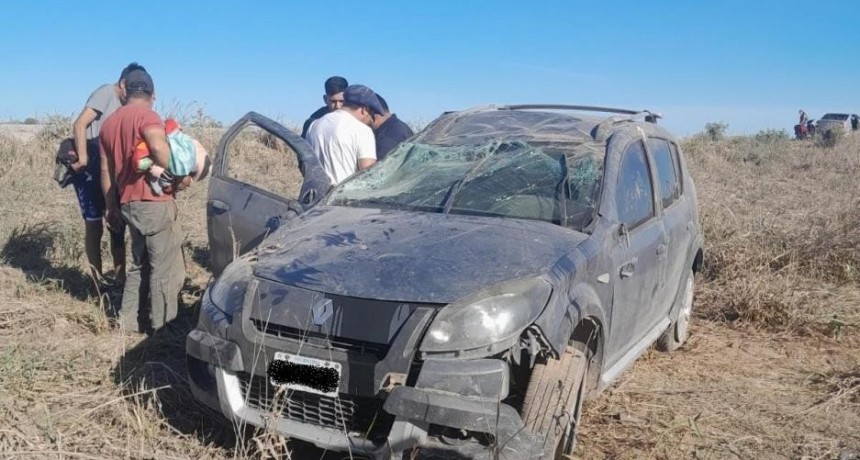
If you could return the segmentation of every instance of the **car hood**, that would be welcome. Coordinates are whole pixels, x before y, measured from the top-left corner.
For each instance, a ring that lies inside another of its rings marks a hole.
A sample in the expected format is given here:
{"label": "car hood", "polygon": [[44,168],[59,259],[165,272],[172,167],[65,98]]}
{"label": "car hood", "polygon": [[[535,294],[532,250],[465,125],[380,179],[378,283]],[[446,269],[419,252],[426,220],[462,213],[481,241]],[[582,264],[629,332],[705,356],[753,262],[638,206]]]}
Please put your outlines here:
{"label": "car hood", "polygon": [[584,234],[545,222],[487,217],[343,207],[317,206],[267,238],[259,247],[255,276],[301,288],[343,296],[413,303],[449,303],[477,290],[503,281],[544,274],[586,238]]}

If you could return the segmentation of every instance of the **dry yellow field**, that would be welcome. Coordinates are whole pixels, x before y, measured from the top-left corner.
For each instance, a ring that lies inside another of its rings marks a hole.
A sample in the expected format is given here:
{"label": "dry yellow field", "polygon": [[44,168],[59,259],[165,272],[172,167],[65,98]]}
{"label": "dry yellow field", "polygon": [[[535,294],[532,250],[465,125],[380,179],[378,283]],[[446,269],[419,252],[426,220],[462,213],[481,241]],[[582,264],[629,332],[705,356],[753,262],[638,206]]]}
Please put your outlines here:
{"label": "dry yellow field", "polygon": [[[684,146],[697,186],[706,236],[706,264],[698,285],[694,323],[689,344],[673,355],[650,351],[609,390],[586,404],[578,454],[584,459],[851,459],[860,454],[860,212],[857,178],[860,172],[860,140],[851,135],[829,150],[809,142],[745,137],[714,141],[699,137],[687,139]],[[179,197],[189,279],[183,292],[185,306],[174,328],[151,337],[110,329],[104,312],[111,298],[94,292],[85,274],[81,219],[72,189],[61,189],[50,179],[55,136],[14,137],[0,130],[0,398],[0,458],[131,458],[135,459],[176,458],[321,458],[323,453],[272,435],[220,425],[212,414],[196,405],[187,386],[184,364],[184,335],[193,325],[195,303],[209,280],[205,217],[206,183],[197,184]],[[294,164],[243,165],[243,177],[265,167],[287,194],[295,188]],[[264,138],[251,136],[243,143],[248,162],[285,153],[259,144]],[[212,134],[199,136],[211,152],[217,140]]]}

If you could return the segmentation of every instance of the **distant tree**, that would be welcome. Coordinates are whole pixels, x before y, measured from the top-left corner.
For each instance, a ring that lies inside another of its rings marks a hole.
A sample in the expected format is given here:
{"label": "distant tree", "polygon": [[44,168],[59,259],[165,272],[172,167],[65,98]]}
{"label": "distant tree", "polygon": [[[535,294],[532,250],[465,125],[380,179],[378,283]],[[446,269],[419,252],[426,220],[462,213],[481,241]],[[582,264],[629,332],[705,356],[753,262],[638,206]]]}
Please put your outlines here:
{"label": "distant tree", "polygon": [[23,122],[23,124],[30,125],[35,125],[39,123],[39,120],[33,117],[27,117]]}
{"label": "distant tree", "polygon": [[710,122],[705,124],[703,134],[705,138],[709,140],[714,142],[722,140],[726,137],[726,132],[729,126],[726,122]]}

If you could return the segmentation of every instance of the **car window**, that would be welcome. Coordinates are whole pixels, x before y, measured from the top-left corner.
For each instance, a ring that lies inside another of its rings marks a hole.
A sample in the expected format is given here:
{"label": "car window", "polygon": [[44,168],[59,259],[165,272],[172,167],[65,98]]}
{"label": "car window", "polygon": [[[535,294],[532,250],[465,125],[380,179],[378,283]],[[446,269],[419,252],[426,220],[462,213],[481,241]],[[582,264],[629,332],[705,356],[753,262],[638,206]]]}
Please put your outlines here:
{"label": "car window", "polygon": [[645,151],[642,141],[637,141],[629,145],[623,155],[616,191],[616,206],[620,222],[624,224],[631,229],[642,223],[654,215],[653,196],[653,188]]}
{"label": "car window", "polygon": [[667,208],[677,200],[680,196],[680,184],[677,163],[675,160],[675,156],[671,150],[669,142],[663,139],[650,138],[648,142],[658,177],[658,188],[663,208]]}
{"label": "car window", "polygon": [[550,152],[524,142],[493,142],[481,145],[444,146],[408,143],[403,144],[372,168],[338,185],[328,197],[327,203],[333,205],[375,207],[531,219],[560,223],[560,195],[564,193],[566,174],[565,156],[558,152]]}
{"label": "car window", "polygon": [[848,120],[849,116],[846,114],[840,114],[828,113],[828,114],[823,115],[822,120],[834,120],[843,121]]}
{"label": "car window", "polygon": [[670,142],[670,149],[672,153],[672,158],[675,168],[677,178],[678,176],[679,187],[678,192],[681,197],[684,193],[684,173],[681,168],[681,161],[679,147],[674,142]]}
{"label": "car window", "polygon": [[281,139],[254,124],[249,124],[240,131],[232,140],[225,150],[227,157],[225,176],[256,187],[279,196],[293,200],[298,200],[303,181],[303,177],[298,164],[297,156],[293,149]]}

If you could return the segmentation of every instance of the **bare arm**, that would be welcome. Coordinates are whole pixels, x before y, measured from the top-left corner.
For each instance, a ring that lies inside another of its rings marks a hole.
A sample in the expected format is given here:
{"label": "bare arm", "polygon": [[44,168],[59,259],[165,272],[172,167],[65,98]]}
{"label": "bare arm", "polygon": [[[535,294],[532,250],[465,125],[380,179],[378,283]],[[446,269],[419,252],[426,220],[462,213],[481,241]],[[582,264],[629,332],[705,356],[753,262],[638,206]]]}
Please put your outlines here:
{"label": "bare arm", "polygon": [[88,163],[88,155],[86,143],[86,129],[98,116],[98,112],[91,107],[85,106],[74,122],[73,127],[73,131],[75,147],[78,156],[78,160],[70,166],[77,172],[85,168]]}
{"label": "bare arm", "polygon": [[143,135],[150,152],[150,156],[155,164],[164,168],[167,170],[170,153],[170,148],[166,138],[166,134],[163,126],[158,126],[154,125],[146,129],[143,133]]}
{"label": "bare arm", "polygon": [[114,172],[113,157],[107,154],[102,144],[100,142],[100,183],[105,201],[105,219],[108,226],[111,230],[116,231],[120,228],[118,203],[117,198],[117,192],[114,177]]}
{"label": "bare arm", "polygon": [[375,159],[358,159],[358,169],[361,170],[366,169],[370,167],[374,164],[375,164],[377,160]]}
{"label": "bare arm", "polygon": [[114,177],[113,173],[114,171],[113,159],[112,155],[108,155],[103,146],[100,142],[100,182],[106,205],[115,204],[116,202],[116,191]]}

